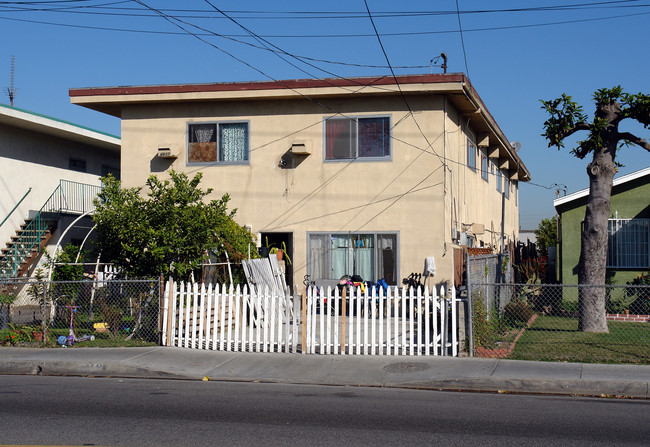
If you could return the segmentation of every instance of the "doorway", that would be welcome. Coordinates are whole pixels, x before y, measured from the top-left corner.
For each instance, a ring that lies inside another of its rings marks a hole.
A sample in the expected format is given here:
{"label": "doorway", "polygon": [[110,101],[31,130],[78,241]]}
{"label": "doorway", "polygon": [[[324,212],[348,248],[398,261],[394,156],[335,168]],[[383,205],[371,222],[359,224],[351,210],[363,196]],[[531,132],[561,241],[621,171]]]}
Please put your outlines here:
{"label": "doorway", "polygon": [[261,247],[265,247],[276,248],[283,251],[282,259],[280,262],[282,268],[284,269],[286,282],[293,290],[294,283],[293,266],[293,251],[294,253],[293,233],[289,232],[261,232]]}

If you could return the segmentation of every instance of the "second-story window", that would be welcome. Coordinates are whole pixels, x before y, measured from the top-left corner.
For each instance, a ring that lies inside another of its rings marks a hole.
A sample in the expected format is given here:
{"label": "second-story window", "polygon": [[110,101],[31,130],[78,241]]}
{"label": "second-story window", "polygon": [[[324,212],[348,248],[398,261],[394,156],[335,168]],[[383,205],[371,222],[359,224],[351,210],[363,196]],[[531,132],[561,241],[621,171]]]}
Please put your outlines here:
{"label": "second-story window", "polygon": [[467,141],[467,166],[471,169],[475,171],[476,171],[476,151],[477,149],[475,144],[468,138]]}
{"label": "second-story window", "polygon": [[248,122],[221,122],[215,123],[188,124],[188,163],[211,163],[240,164],[248,162],[249,142]]}
{"label": "second-story window", "polygon": [[69,160],[69,169],[72,170],[80,172],[87,172],[86,164],[86,160],[83,159],[70,157]]}
{"label": "second-story window", "polygon": [[486,181],[487,183],[489,180],[489,160],[487,156],[481,151],[481,175],[482,179]]}
{"label": "second-story window", "polygon": [[325,160],[348,160],[360,158],[365,159],[390,159],[390,117],[369,117],[359,118],[336,117],[325,119]]}

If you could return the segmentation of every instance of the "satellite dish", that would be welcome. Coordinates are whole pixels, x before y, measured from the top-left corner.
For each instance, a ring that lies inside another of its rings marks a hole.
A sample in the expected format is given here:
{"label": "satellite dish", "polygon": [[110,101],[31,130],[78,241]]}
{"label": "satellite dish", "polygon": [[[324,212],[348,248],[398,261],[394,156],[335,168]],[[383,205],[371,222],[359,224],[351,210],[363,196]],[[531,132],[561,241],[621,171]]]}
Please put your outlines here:
{"label": "satellite dish", "polygon": [[521,148],[521,143],[517,141],[514,141],[510,143],[512,147],[516,152],[519,152]]}

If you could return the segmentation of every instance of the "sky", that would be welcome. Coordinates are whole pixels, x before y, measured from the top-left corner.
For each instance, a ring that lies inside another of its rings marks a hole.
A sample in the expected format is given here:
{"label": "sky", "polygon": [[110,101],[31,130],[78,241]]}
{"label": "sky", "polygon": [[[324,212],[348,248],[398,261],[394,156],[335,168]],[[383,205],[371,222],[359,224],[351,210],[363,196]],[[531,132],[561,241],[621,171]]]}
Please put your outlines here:
{"label": "sky", "polygon": [[[453,0],[423,1],[353,0],[320,2],[288,1],[145,0],[141,1],[80,0],[48,1],[0,1],[0,103],[9,104],[8,90],[14,85],[14,106],[120,136],[120,120],[70,103],[68,89],[84,87],[254,81],[313,78],[348,77],[442,72],[438,57],[443,51],[448,55],[448,73],[465,73],[509,140],[521,142],[520,156],[531,173],[532,182],[520,183],[520,228],[534,230],[542,219],[554,215],[553,198],[589,187],[586,169],[589,160],[578,160],[568,152],[585,134],[576,134],[566,141],[566,150],[549,149],[542,135],[546,116],[539,99],[553,99],[567,92],[593,116],[592,94],[598,89],[620,85],[629,93],[649,93],[650,0],[587,1],[531,0]],[[619,176],[650,166],[650,153],[633,145],[619,151]],[[623,122],[621,128],[648,140],[650,131],[637,124]]]}

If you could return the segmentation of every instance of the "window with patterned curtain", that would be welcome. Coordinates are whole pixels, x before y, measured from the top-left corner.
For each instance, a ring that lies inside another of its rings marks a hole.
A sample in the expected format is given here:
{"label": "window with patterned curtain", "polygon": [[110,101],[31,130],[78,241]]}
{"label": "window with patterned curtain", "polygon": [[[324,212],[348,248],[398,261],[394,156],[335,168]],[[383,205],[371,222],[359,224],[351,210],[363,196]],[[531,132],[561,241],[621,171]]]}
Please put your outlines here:
{"label": "window with patterned curtain", "polygon": [[221,123],[219,126],[219,161],[228,162],[239,162],[248,161],[248,123]]}
{"label": "window with patterned curtain", "polygon": [[218,123],[194,123],[188,124],[188,163],[245,163],[248,161],[249,141],[248,143],[249,134],[248,123],[236,122],[224,122]]}

